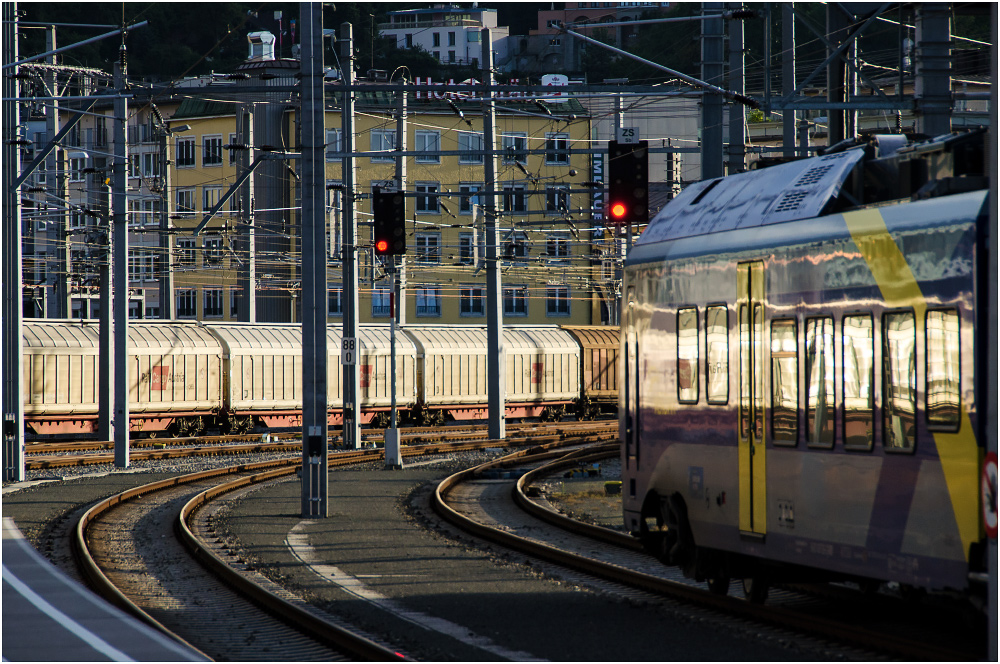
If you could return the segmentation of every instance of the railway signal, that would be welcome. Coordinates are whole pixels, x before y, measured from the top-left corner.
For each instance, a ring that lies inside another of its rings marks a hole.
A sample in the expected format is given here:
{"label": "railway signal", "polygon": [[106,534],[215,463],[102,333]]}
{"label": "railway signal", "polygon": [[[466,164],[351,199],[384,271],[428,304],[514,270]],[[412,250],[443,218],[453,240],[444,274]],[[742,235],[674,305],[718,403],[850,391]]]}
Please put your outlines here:
{"label": "railway signal", "polygon": [[649,221],[648,153],[648,144],[645,140],[632,143],[620,143],[616,141],[608,141],[608,163],[609,183],[608,216],[611,224],[621,224]]}
{"label": "railway signal", "polygon": [[381,256],[405,255],[406,251],[405,210],[405,199],[402,192],[385,192],[376,187],[373,191],[373,212],[374,218],[373,231],[375,254]]}

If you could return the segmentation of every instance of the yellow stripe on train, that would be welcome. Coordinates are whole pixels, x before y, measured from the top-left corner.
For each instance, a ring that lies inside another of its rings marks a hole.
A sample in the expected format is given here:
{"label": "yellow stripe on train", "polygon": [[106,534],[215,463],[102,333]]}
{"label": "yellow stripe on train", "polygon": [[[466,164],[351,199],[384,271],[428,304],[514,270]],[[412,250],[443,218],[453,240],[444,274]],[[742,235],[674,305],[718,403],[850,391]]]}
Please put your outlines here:
{"label": "yellow stripe on train", "polygon": [[[926,300],[903,254],[889,233],[879,209],[867,209],[854,212],[845,213],[843,217],[856,245],[866,261],[888,307],[895,308],[913,308],[920,336],[924,333]],[[981,454],[967,412],[963,406],[961,414],[959,431],[952,433],[933,432],[933,435],[962,542],[963,553],[968,560],[970,545],[981,538],[981,527],[978,505],[979,494],[978,471],[981,464]]]}

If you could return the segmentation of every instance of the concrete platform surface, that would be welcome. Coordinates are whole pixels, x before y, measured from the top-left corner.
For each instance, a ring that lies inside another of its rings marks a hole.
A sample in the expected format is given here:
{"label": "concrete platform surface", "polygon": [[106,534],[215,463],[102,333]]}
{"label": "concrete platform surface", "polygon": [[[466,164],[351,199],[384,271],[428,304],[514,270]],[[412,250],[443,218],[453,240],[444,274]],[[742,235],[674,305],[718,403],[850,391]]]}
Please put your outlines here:
{"label": "concrete platform surface", "polygon": [[203,654],[166,636],[113,606],[54,567],[26,541],[11,519],[3,518],[2,576],[2,657],[4,661],[208,661]]}

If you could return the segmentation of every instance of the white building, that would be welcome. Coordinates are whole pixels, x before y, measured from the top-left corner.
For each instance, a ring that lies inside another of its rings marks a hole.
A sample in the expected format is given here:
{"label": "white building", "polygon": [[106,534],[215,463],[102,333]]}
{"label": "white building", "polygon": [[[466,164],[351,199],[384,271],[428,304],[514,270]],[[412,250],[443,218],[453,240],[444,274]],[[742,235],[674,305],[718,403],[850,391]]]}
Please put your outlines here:
{"label": "white building", "polygon": [[449,64],[478,66],[482,52],[479,32],[484,28],[492,28],[494,63],[499,66],[507,60],[509,28],[497,26],[497,10],[475,7],[462,8],[448,5],[438,5],[431,8],[394,11],[389,13],[389,22],[377,25],[382,37],[394,38],[399,49],[410,49],[419,46],[430,53],[442,63]]}

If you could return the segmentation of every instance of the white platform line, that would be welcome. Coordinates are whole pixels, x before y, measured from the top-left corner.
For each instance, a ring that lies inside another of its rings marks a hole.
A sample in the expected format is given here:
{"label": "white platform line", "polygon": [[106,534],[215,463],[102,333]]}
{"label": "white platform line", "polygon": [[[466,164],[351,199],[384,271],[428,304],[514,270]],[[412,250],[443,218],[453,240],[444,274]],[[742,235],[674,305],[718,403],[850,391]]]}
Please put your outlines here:
{"label": "white platform line", "polygon": [[331,583],[335,584],[346,592],[402,619],[426,629],[444,634],[468,645],[482,649],[498,657],[514,661],[547,661],[522,651],[511,650],[497,644],[487,637],[475,634],[467,628],[442,618],[407,609],[394,600],[365,585],[360,579],[349,574],[333,565],[326,564],[319,560],[315,550],[309,543],[307,534],[303,531],[305,527],[316,521],[300,521],[288,534],[286,544],[295,557],[318,576]]}

